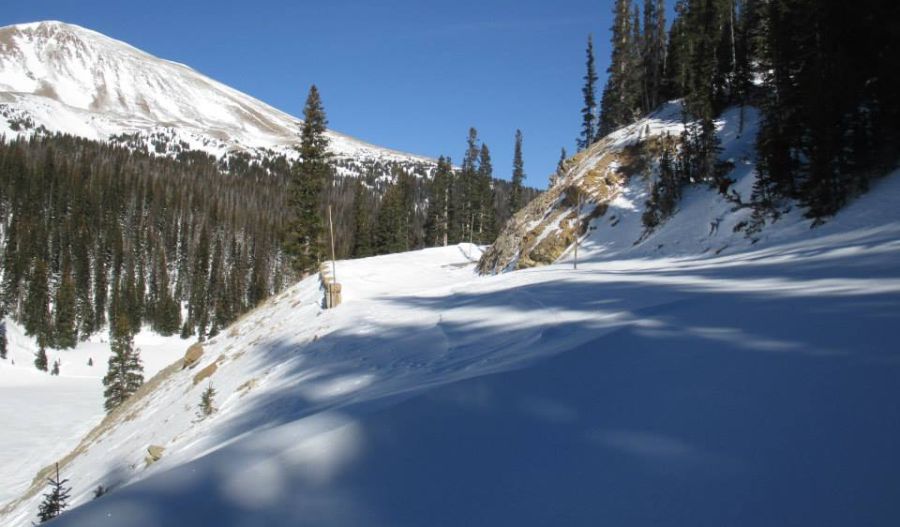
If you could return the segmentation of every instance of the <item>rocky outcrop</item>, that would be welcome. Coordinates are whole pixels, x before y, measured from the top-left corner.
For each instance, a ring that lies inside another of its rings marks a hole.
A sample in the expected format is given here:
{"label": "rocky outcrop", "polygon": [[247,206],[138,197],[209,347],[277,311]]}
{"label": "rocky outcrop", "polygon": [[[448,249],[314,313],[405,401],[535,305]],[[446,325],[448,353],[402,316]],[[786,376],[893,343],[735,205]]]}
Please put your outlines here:
{"label": "rocky outcrop", "polygon": [[485,251],[477,267],[480,273],[489,274],[550,264],[560,258],[578,238],[585,234],[591,221],[605,214],[609,203],[617,197],[631,176],[648,170],[644,153],[651,141],[624,143],[618,135],[600,141],[587,150],[566,161],[561,175],[551,187],[510,219],[493,245]]}
{"label": "rocky outcrop", "polygon": [[191,368],[196,365],[199,360],[203,355],[204,351],[203,347],[200,343],[196,343],[191,346],[187,350],[183,359],[183,368]]}

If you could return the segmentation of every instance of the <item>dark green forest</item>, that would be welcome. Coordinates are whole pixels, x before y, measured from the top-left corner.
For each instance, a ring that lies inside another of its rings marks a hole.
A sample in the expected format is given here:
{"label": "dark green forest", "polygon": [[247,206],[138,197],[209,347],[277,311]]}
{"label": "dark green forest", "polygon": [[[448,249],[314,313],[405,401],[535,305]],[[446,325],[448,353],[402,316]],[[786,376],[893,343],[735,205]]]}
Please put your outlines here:
{"label": "dark green forest", "polygon": [[[132,333],[145,324],[162,334],[210,338],[243,313],[298,278],[282,251],[289,213],[286,188],[296,165],[281,156],[253,157],[237,153],[220,160],[200,152],[182,150],[171,156],[160,156],[143,149],[70,137],[37,133],[30,139],[0,140],[0,259],[3,271],[0,287],[0,310],[20,322],[42,347],[68,348],[123,316]],[[318,206],[323,219],[326,204],[333,206],[337,258],[368,256],[445,244],[435,236],[433,203],[438,192],[444,210],[448,183],[458,191],[453,201],[465,200],[466,217],[453,215],[454,227],[445,242],[488,242],[509,215],[510,182],[493,179],[486,146],[478,145],[481,161],[468,159],[462,170],[452,170],[446,158],[437,167],[424,163],[379,163],[340,159],[331,160]],[[340,177],[334,174],[350,165],[364,177]],[[520,189],[526,201],[537,194],[533,189]],[[472,202],[483,206],[472,214]]]}
{"label": "dark green forest", "polygon": [[613,6],[610,67],[598,106],[593,91],[597,80],[591,39],[588,43],[581,131],[578,141],[580,149],[655,110],[662,102],[681,99],[686,132],[666,143],[662,173],[649,204],[645,224],[652,228],[673,210],[683,185],[706,184],[729,196],[728,166],[720,161],[714,121],[727,107],[757,107],[763,115],[757,143],[759,177],[750,203],[735,203],[753,208],[756,229],[797,202],[817,224],[835,213],[851,198],[868,189],[868,181],[895,168],[900,151],[900,74],[896,65],[900,50],[900,33],[893,22],[900,16],[899,3],[874,0],[851,2],[821,2],[813,0],[676,0],[674,21],[667,25],[664,0],[616,0]]}

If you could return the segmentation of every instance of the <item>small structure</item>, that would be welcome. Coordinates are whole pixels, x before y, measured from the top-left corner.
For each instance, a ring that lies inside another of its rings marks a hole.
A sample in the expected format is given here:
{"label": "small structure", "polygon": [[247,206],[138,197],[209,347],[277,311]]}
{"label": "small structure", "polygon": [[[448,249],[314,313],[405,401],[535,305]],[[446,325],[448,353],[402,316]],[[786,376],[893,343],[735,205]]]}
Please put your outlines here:
{"label": "small structure", "polygon": [[332,269],[327,263],[323,263],[320,267],[320,281],[325,293],[323,303],[324,309],[330,309],[338,306],[342,302],[341,293],[342,289],[341,284],[335,282],[332,273]]}

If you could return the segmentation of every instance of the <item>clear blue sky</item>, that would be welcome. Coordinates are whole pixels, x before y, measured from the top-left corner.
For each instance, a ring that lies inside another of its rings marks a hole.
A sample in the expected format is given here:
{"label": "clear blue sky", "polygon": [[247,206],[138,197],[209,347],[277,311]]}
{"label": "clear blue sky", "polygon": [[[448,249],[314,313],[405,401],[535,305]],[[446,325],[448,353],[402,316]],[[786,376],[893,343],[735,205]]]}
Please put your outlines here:
{"label": "clear blue sky", "polygon": [[443,0],[320,0],[231,2],[224,0],[130,2],[79,0],[8,1],[0,13],[0,25],[51,19],[78,24],[129,43],[159,57],[180,62],[298,117],[310,84],[320,87],[331,128],[372,143],[426,156],[450,155],[457,164],[461,159],[469,126],[474,126],[491,149],[496,177],[510,179],[515,129],[523,129],[527,184],[544,189],[564,146],[572,154],[579,128],[586,36],[593,32],[602,87],[608,62],[612,1],[562,0]]}

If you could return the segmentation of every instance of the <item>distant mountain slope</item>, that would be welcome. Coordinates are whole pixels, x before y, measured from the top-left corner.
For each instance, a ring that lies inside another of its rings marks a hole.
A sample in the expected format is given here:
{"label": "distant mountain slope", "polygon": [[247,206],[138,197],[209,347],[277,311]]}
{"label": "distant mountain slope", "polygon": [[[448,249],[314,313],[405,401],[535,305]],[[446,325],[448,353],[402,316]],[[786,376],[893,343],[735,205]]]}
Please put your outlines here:
{"label": "distant mountain slope", "polygon": [[[51,21],[0,27],[0,133],[17,134],[43,127],[52,132],[60,132],[101,140],[117,137],[124,141],[143,141],[155,149],[169,152],[184,148],[203,150],[220,157],[227,152],[240,151],[259,154],[268,150],[293,156],[293,146],[298,140],[300,120],[249,96],[203,75],[187,66],[155,57],[125,43],[75,25]],[[330,130],[331,147],[337,157],[361,161],[431,163],[430,159],[375,146]]]}

